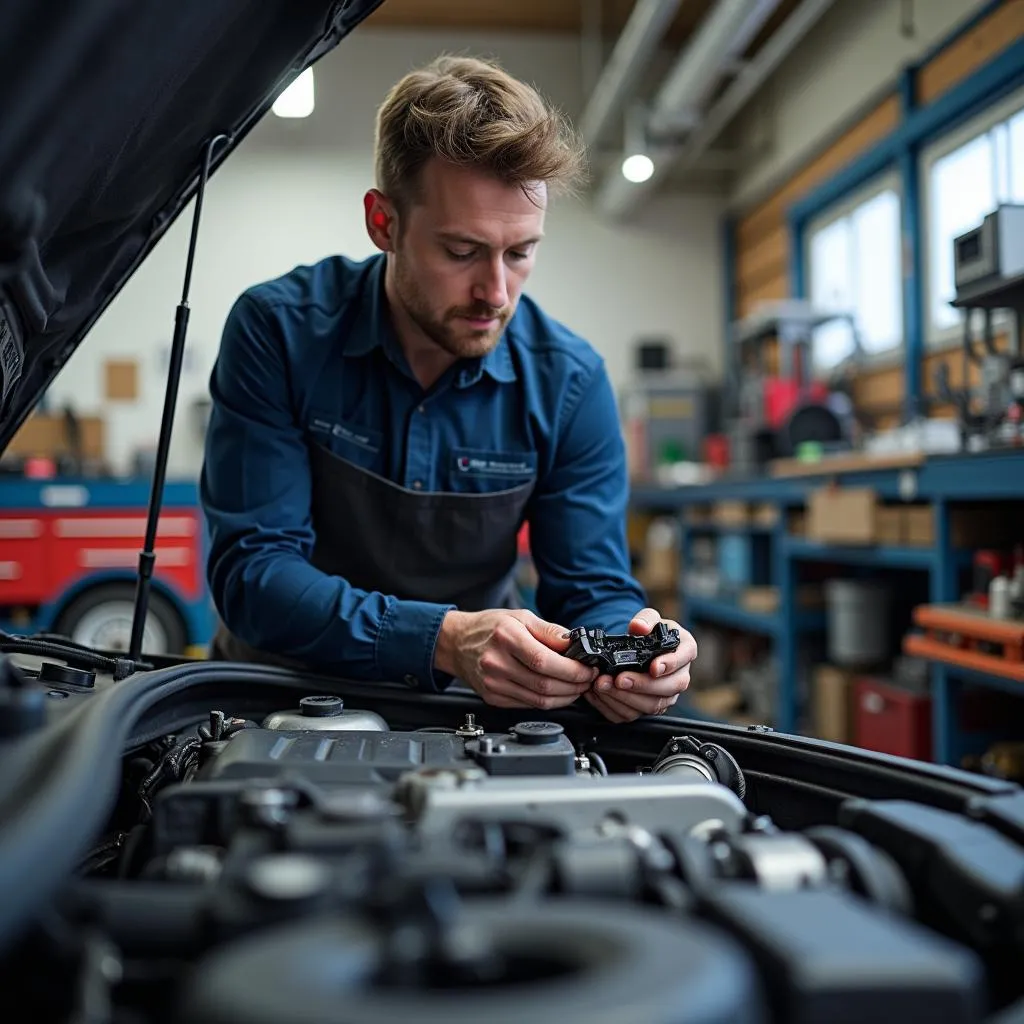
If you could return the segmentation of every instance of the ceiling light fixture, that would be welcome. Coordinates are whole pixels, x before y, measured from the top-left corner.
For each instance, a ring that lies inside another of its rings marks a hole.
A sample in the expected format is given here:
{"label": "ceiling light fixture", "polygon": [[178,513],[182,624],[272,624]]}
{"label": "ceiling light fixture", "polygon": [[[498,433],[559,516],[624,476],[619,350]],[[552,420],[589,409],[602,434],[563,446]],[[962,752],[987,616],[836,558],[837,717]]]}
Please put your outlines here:
{"label": "ceiling light fixture", "polygon": [[636,153],[625,158],[621,168],[622,174],[629,182],[640,183],[647,181],[654,173],[654,164],[650,157],[642,153]]}
{"label": "ceiling light fixture", "polygon": [[634,103],[627,111],[624,118],[624,158],[621,165],[621,173],[626,180],[632,183],[641,183],[650,179],[655,171],[653,160],[648,154],[648,135],[646,127],[647,111],[642,103]]}
{"label": "ceiling light fixture", "polygon": [[315,103],[314,76],[312,67],[308,67],[281,93],[274,103],[272,109],[273,113],[282,118],[306,118],[312,113]]}

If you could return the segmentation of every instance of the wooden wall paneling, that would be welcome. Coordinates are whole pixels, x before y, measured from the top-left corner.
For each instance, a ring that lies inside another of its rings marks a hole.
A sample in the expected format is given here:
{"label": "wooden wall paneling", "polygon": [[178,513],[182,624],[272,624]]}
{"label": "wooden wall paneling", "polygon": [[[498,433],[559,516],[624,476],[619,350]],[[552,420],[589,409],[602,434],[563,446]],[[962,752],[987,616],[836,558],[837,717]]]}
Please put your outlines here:
{"label": "wooden wall paneling", "polygon": [[788,273],[790,251],[788,230],[786,224],[780,224],[774,230],[755,245],[741,250],[737,255],[737,287],[741,290],[754,288],[768,280]]}
{"label": "wooden wall paneling", "polygon": [[895,93],[885,98],[869,113],[849,129],[835,142],[795,176],[783,191],[787,206],[836,173],[872,146],[887,136],[900,125],[900,99]]}
{"label": "wooden wall paneling", "polygon": [[896,128],[900,118],[899,98],[895,93],[888,96],[839,138],[802,168],[783,186],[767,200],[739,222],[737,234],[738,249],[742,249],[757,242],[781,223],[784,224],[788,207]]}
{"label": "wooden wall paneling", "polygon": [[747,289],[737,293],[737,315],[742,318],[754,311],[760,302],[787,298],[789,293],[789,285],[788,276],[783,273],[751,289]]}
{"label": "wooden wall paneling", "polygon": [[917,75],[916,98],[918,103],[924,105],[932,102],[1005,49],[1010,43],[1024,36],[1024,0],[1007,0],[999,8],[920,68]]}

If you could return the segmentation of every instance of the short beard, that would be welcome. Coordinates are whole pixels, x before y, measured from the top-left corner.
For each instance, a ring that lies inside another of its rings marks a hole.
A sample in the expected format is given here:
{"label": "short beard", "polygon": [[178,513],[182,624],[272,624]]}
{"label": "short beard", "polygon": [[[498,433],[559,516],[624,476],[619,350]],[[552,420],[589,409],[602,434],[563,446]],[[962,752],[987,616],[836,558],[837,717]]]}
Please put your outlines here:
{"label": "short beard", "polygon": [[[394,279],[395,292],[409,317],[430,341],[455,358],[480,358],[495,348],[511,315],[509,306],[496,309],[486,304],[479,303],[469,307],[457,307],[447,310],[439,320],[431,311],[428,300],[414,279],[404,273],[401,261],[396,259]],[[464,318],[496,318],[497,324],[486,330],[470,330]]]}

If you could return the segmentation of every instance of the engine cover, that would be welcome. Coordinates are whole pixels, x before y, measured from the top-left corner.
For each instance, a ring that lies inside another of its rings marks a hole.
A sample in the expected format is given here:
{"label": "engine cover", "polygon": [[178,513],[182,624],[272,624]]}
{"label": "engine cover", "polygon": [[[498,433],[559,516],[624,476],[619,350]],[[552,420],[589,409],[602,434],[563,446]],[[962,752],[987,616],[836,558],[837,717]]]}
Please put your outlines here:
{"label": "engine cover", "polygon": [[244,729],[222,743],[195,775],[196,780],[252,779],[277,778],[300,770],[305,779],[317,786],[371,786],[393,782],[408,771],[435,768],[466,768],[478,765],[492,775],[573,775],[575,771],[575,749],[560,727],[552,723],[522,721],[505,734],[487,734],[465,738],[454,733],[365,731],[346,728],[331,732],[318,724],[316,731],[271,729]]}

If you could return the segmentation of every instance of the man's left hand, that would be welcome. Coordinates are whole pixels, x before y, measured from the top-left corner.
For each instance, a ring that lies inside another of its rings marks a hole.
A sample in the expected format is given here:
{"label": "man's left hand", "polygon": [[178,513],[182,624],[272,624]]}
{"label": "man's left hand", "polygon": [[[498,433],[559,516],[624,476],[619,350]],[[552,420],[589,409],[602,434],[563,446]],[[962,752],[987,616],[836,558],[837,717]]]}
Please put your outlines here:
{"label": "man's left hand", "polygon": [[644,715],[661,715],[677,702],[680,693],[687,689],[690,679],[690,665],[698,653],[695,639],[675,621],[662,618],[656,609],[645,608],[635,615],[628,628],[629,632],[636,635],[648,635],[659,621],[665,621],[669,628],[680,632],[680,643],[674,652],[659,656],[652,661],[647,672],[624,672],[616,677],[604,675],[595,680],[593,688],[585,693],[585,698],[607,718],[614,722],[628,722]]}

